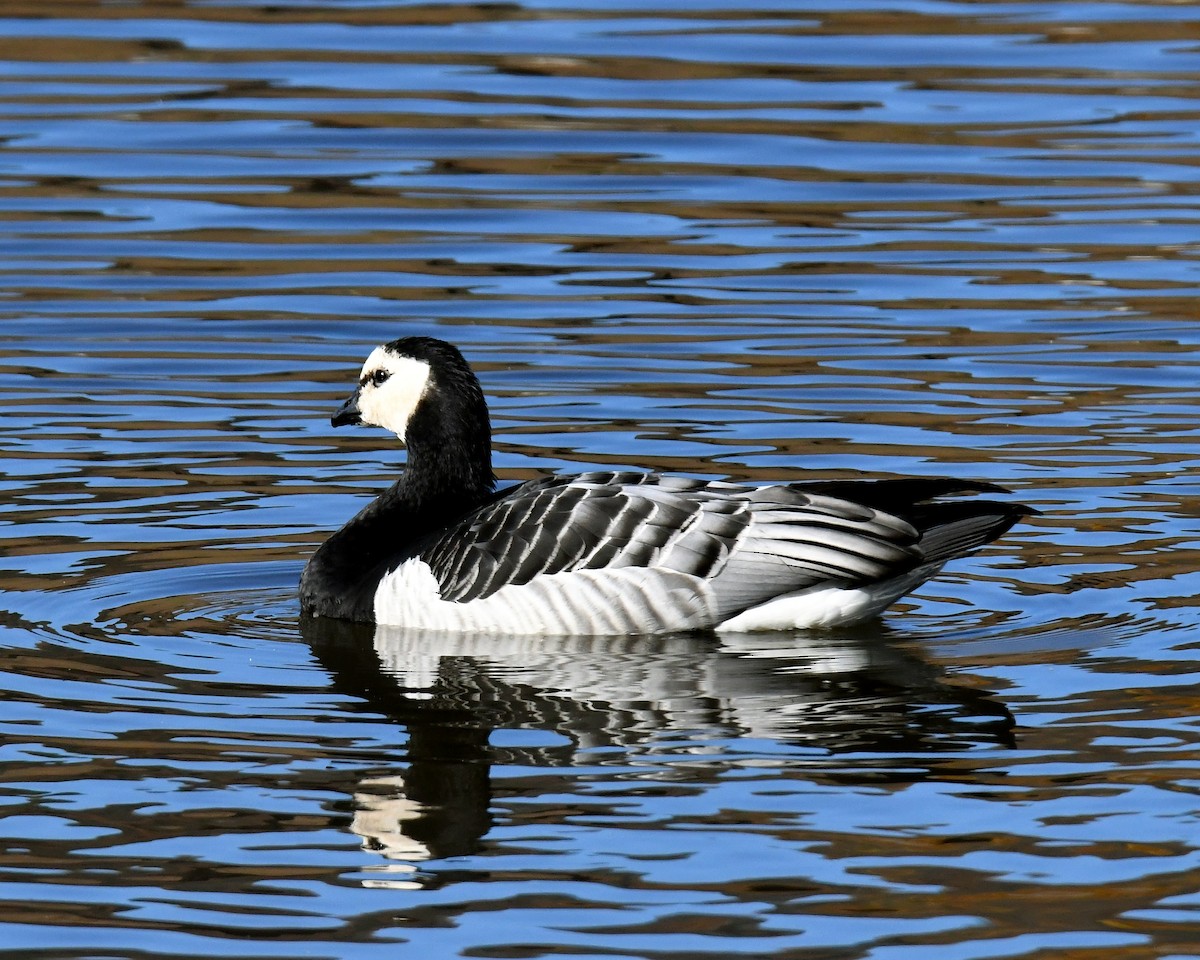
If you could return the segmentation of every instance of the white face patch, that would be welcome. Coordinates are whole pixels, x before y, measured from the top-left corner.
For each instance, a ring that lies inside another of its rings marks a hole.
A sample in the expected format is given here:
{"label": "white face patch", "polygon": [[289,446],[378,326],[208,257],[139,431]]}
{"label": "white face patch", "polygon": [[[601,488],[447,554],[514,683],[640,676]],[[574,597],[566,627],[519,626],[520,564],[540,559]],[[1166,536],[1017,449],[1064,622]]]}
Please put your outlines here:
{"label": "white face patch", "polygon": [[420,401],[428,388],[430,368],[427,363],[413,358],[393,355],[379,346],[368,357],[361,371],[358,403],[362,423],[380,426],[396,434],[401,441],[405,440],[407,427]]}

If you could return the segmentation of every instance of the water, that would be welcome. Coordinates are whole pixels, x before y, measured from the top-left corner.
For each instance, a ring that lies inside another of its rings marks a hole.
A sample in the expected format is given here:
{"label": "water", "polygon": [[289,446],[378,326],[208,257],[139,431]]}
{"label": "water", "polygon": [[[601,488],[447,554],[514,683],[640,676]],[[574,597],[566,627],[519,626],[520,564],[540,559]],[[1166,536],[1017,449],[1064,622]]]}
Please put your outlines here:
{"label": "water", "polygon": [[[1200,420],[1196,152],[1200,25],[1185,4],[850,2],[813,9],[775,2],[436,4],[81,1],[0,6],[0,440],[3,444],[3,695],[0,706],[0,955],[25,958],[761,957],[920,960],[1191,957],[1200,922],[1197,435]],[[499,473],[510,480],[545,470],[627,465],[742,479],[950,474],[1008,484],[1043,513],[863,629],[836,635],[504,641],[300,626],[294,585],[307,553],[393,475],[401,458],[382,433],[327,425],[370,347],[407,332],[454,340],[477,365],[493,404]]]}

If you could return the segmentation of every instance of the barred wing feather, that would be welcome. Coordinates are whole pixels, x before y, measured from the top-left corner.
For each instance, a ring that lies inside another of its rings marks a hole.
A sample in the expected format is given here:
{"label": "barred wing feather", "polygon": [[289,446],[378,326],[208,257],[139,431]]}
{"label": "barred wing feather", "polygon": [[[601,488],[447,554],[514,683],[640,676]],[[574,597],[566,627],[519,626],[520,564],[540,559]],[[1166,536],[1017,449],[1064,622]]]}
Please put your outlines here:
{"label": "barred wing feather", "polygon": [[421,555],[442,587],[442,599],[464,602],[489,596],[504,586],[526,584],[536,576],[570,571],[628,567],[656,567],[706,578],[722,563],[751,519],[745,503],[705,493],[709,484],[641,474],[594,473],[530,481],[493,504],[487,505],[448,530]]}
{"label": "barred wing feather", "polygon": [[639,566],[688,575],[709,583],[721,618],[780,594],[824,582],[854,584],[892,577],[922,563],[918,531],[905,520],[862,504],[791,485],[762,488],[644,474],[592,473],[528,482],[450,528],[421,554],[440,584],[442,599],[463,602],[488,597],[504,586],[524,584],[543,574]]}
{"label": "barred wing feather", "polygon": [[923,559],[917,530],[903,519],[854,502],[804,492],[794,487],[776,487],[758,491],[750,502],[754,521],[729,561],[711,583],[721,620],[772,598],[820,584],[848,586],[887,580],[919,566]]}

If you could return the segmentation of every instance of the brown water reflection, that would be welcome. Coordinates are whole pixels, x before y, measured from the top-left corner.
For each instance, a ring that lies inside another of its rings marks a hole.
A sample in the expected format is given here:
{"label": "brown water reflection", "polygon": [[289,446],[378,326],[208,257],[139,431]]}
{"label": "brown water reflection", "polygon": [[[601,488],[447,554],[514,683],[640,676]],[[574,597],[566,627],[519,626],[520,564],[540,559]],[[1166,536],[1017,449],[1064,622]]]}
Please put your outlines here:
{"label": "brown water reflection", "polygon": [[[1195,19],[1179,4],[848,3],[824,11],[763,2],[743,11],[695,1],[653,7],[152,0],[135,3],[0,3],[0,355],[4,700],[0,713],[0,950],[24,957],[332,957],[580,955],[928,958],[1190,957],[1197,908],[1196,455]],[[437,333],[464,346],[492,398],[501,477],[610,464],[753,479],[949,474],[1010,484],[1044,514],[938,580],[871,629],[840,637],[679,638],[510,649],[463,639],[361,635],[299,623],[294,584],[305,555],[396,471],[400,455],[371,433],[333,436],[327,417],[368,347],[402,333]]]}

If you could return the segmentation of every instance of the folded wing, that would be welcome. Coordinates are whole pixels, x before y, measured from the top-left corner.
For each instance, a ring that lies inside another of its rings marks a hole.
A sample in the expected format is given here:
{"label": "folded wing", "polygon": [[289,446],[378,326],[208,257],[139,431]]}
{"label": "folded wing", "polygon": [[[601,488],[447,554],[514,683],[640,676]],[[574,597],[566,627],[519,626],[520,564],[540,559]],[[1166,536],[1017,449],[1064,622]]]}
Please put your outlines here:
{"label": "folded wing", "polygon": [[936,567],[995,538],[1024,512],[1022,507],[982,500],[932,501],[947,493],[999,490],[988,485],[936,480],[825,482],[759,488],[645,474],[600,472],[532,481],[473,513],[420,553],[440,585],[442,600],[465,602],[485,598],[506,586],[526,584],[542,575],[634,567],[695,577],[697,588],[711,591],[717,622],[772,598],[819,584],[852,586],[888,580],[922,566]]}

